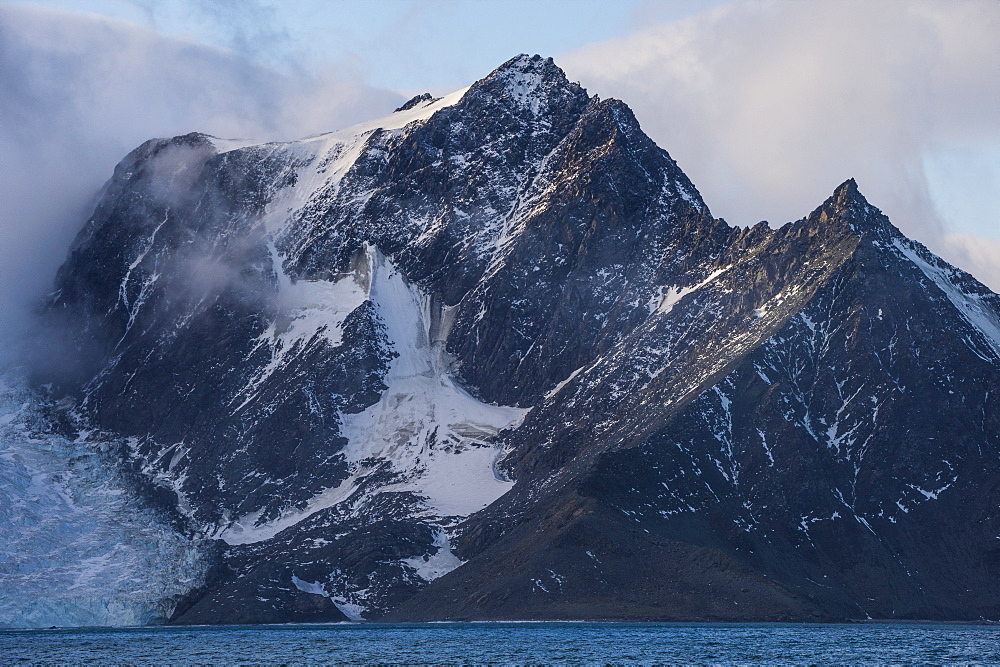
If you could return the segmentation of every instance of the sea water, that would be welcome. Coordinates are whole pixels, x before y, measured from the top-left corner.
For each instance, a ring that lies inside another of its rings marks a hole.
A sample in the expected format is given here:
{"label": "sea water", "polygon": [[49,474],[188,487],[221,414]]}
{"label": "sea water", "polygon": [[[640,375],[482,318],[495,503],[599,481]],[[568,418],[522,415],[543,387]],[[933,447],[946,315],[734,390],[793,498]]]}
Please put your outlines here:
{"label": "sea water", "polygon": [[881,624],[621,624],[599,623],[450,623],[442,624],[352,624],[257,626],[97,628],[0,631],[0,664],[35,663],[272,663],[295,664],[347,663],[805,663],[1000,663],[1000,627],[991,625]]}

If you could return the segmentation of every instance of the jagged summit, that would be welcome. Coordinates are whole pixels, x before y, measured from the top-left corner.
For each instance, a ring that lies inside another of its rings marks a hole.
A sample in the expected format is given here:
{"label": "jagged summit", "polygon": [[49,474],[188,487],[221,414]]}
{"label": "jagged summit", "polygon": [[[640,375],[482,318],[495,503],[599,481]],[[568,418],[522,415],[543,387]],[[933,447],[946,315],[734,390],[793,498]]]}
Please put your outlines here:
{"label": "jagged summit", "polygon": [[563,71],[551,59],[523,54],[508,61],[471,87],[467,97],[473,100],[488,96],[507,102],[513,102],[521,112],[528,111],[535,116],[544,116],[568,111],[572,113],[586,104],[589,99],[588,92],[577,83],[570,83]]}
{"label": "jagged summit", "polygon": [[902,234],[879,209],[871,204],[861,192],[855,179],[850,178],[836,188],[824,202],[804,219],[822,229],[836,229],[842,227],[865,239],[889,242],[896,238],[904,238]]}
{"label": "jagged summit", "polygon": [[520,75],[564,84],[568,83],[565,73],[554,61],[551,57],[543,57],[537,54],[533,55],[522,53],[512,58],[494,70],[486,79],[495,78],[509,79],[510,77]]}
{"label": "jagged summit", "polygon": [[872,206],[861,192],[855,179],[850,178],[835,189],[831,196],[823,206],[829,205],[844,212],[858,213],[862,211],[875,210],[879,210]]}
{"label": "jagged summit", "polygon": [[394,113],[410,110],[419,105],[435,101],[441,98],[435,98],[428,92],[424,92],[413,97],[401,106],[394,110]]}
{"label": "jagged summit", "polygon": [[846,198],[853,197],[860,197],[864,199],[859,191],[857,183],[855,179],[851,177],[844,182],[834,190],[834,196]]}

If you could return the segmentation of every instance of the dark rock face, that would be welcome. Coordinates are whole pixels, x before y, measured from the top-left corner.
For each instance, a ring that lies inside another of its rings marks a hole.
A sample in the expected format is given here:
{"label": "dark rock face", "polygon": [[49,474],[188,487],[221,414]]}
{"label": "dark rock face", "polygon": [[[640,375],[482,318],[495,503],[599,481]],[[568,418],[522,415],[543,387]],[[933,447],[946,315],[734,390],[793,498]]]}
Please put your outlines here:
{"label": "dark rock face", "polygon": [[[544,453],[532,451],[521,460],[546,461],[565,439],[573,455],[558,471],[565,477],[586,450],[602,452],[550,499],[538,493],[554,475],[546,469],[540,481],[520,485],[491,508],[469,520],[462,553],[470,562],[394,612],[393,617],[439,618],[435,595],[461,601],[444,613],[515,619],[525,603],[519,598],[504,600],[498,591],[525,581],[541,582],[525,596],[557,617],[586,599],[592,618],[770,619],[907,618],[964,619],[996,618],[1000,610],[988,584],[997,567],[996,478],[989,471],[998,454],[995,408],[988,404],[997,389],[997,356],[984,332],[956,313],[949,285],[968,284],[969,279],[900,234],[847,183],[807,220],[774,233],[794,239],[813,238],[835,252],[824,264],[823,282],[804,305],[787,303],[799,282],[774,284],[771,297],[758,300],[759,311],[779,310],[783,326],[738,358],[737,364],[654,427],[641,407],[614,410],[616,443],[574,427],[549,429]],[[996,296],[973,283],[971,305],[996,304]],[[698,585],[690,582],[691,556],[677,548],[700,548]],[[580,373],[574,402],[600,387]],[[751,595],[739,575],[740,570],[769,585]],[[629,576],[627,586],[613,581],[636,563],[657,565]],[[624,544],[644,555],[626,566],[617,555]],[[646,403],[643,387],[629,387],[630,401]],[[532,480],[534,470],[521,462],[517,479]],[[717,317],[707,293],[697,309]],[[488,589],[485,613],[471,602]],[[796,262],[811,263],[791,242]],[[670,405],[656,398],[656,413],[664,414]],[[575,425],[591,408],[563,421]],[[770,283],[781,279],[781,273],[767,272]],[[515,563],[514,551],[529,560]],[[580,533],[605,537],[577,539]]]}
{"label": "dark rock face", "polygon": [[996,463],[1000,446],[1000,297],[904,236],[847,181],[809,217],[781,228],[736,229],[715,218],[675,162],[649,139],[623,102],[592,98],[549,60],[519,55],[467,90],[444,98],[416,97],[382,121],[291,144],[240,146],[199,135],[147,142],[123,161],[60,273],[49,316],[71,332],[70,371],[57,378],[93,425],[128,439],[121,463],[182,519],[184,530],[222,553],[206,584],[178,605],[173,623],[287,622],[354,619],[561,618],[774,620],[872,618],[1000,618],[1000,599],[992,589],[999,567]]}

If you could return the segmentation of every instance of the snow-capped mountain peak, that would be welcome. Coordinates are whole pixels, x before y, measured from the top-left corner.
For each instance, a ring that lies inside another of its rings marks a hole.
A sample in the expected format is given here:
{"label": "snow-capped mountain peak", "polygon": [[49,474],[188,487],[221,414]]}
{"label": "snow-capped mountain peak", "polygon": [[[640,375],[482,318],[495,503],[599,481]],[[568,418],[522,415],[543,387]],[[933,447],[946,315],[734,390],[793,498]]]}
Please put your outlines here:
{"label": "snow-capped mountain peak", "polygon": [[[120,531],[105,531],[106,515],[89,507],[105,534],[127,546],[128,563],[160,567],[149,549],[159,534],[184,563],[175,581],[142,588],[148,610],[133,598],[98,622],[159,618],[179,623],[616,617],[617,619],[832,620],[865,617],[974,619],[999,617],[994,588],[999,489],[992,473],[1000,453],[1000,297],[899,232],[849,179],[809,216],[774,229],[764,223],[744,230],[714,218],[691,180],[644,132],[624,101],[591,97],[548,58],[516,56],[483,79],[440,99],[421,94],[386,117],[296,142],[257,144],[194,135],[149,141],[123,159],[57,277],[49,325],[66,345],[75,372],[41,378],[33,395],[66,456],[91,445],[67,442],[67,428],[95,434],[83,441],[103,448],[109,490],[127,486],[128,500],[114,506],[156,519],[154,529],[127,522]],[[18,478],[52,468],[44,445],[26,436],[8,454]],[[55,566],[61,552],[91,558],[96,550],[58,546],[39,560],[39,580],[63,581]],[[111,608],[123,599],[119,587],[106,599],[91,586],[81,608]],[[26,580],[0,564],[0,577],[15,587]],[[0,531],[14,536],[22,529],[8,516]],[[19,607],[17,619],[49,617]],[[15,505],[32,485],[15,483]],[[56,508],[60,492],[42,494]]]}

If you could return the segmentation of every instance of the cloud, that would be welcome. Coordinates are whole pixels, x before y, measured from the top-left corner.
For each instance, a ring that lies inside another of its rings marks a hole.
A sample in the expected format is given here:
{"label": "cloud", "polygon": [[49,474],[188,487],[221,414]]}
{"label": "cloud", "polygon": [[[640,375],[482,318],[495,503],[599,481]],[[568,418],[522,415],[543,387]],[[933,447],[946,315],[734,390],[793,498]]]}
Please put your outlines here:
{"label": "cloud", "polygon": [[369,87],[349,72],[331,70],[312,76],[269,69],[232,53],[165,36],[126,22],[75,13],[0,5],[0,223],[0,340],[8,341],[25,326],[26,316],[35,301],[48,290],[71,241],[95,203],[93,199],[119,159],[145,139],[201,131],[218,136],[263,139],[290,139],[335,129],[390,112],[402,99],[399,94]]}
{"label": "cloud", "polygon": [[222,46],[252,61],[293,63],[295,57],[301,57],[302,53],[295,53],[294,43],[283,20],[283,16],[276,7],[262,0],[136,0],[123,0],[125,4],[135,9],[145,19],[145,24],[163,33],[176,35],[178,28],[189,34],[193,29],[204,35],[211,35],[214,45]]}
{"label": "cloud", "polygon": [[[1000,253],[959,253],[944,239],[949,230],[924,168],[938,149],[983,145],[1000,137],[1000,53],[995,36],[1000,33],[1000,3],[983,1],[919,2],[829,0],[809,2],[741,2],[717,8],[681,21],[649,25],[625,37],[584,47],[560,57],[561,64],[593,93],[621,98],[633,107],[646,132],[669,151],[698,186],[715,214],[745,226],[763,218],[778,224],[806,215],[848,177],[855,177],[868,199],[886,212],[901,229],[1000,289],[994,268],[1000,261]],[[997,193],[982,193],[981,206],[996,220],[995,207],[986,206]]]}

